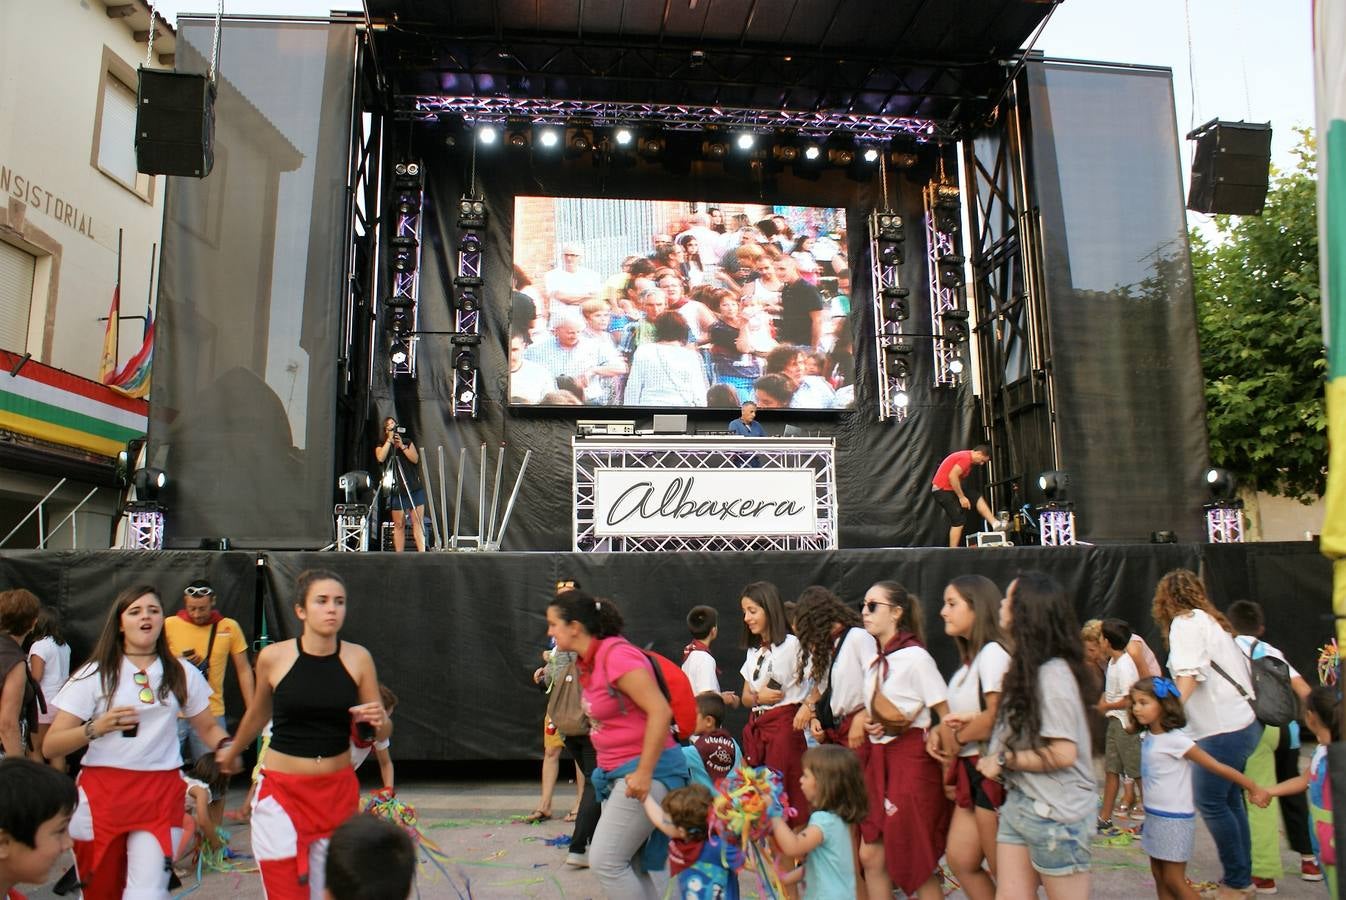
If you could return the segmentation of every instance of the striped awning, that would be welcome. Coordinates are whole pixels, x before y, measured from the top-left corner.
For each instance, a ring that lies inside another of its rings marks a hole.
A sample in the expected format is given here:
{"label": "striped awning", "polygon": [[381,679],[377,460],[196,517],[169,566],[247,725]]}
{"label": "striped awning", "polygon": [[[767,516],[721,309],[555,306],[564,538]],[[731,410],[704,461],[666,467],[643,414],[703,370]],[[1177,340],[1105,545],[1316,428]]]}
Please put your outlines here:
{"label": "striped awning", "polygon": [[115,457],[131,439],[144,435],[147,429],[148,404],[146,400],[129,398],[102,384],[29,359],[15,376],[9,375],[21,357],[6,351],[0,351],[0,428],[53,443],[80,449],[103,456]]}

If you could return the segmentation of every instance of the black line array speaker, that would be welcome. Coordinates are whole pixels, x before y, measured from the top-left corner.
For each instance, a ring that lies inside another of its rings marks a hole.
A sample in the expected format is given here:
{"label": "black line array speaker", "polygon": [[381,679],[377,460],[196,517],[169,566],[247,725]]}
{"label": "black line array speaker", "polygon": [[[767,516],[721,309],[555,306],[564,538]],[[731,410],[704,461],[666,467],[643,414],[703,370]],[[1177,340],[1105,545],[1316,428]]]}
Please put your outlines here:
{"label": "black line array speaker", "polygon": [[143,173],[173,175],[203,178],[209,174],[213,166],[213,149],[215,86],[206,75],[171,72],[140,67],[139,72],[135,147],[138,171]]}
{"label": "black line array speaker", "polygon": [[1258,215],[1262,213],[1268,188],[1272,130],[1269,123],[1228,122],[1213,120],[1190,133],[1187,139],[1196,141],[1187,206],[1191,210],[1206,213],[1242,215]]}

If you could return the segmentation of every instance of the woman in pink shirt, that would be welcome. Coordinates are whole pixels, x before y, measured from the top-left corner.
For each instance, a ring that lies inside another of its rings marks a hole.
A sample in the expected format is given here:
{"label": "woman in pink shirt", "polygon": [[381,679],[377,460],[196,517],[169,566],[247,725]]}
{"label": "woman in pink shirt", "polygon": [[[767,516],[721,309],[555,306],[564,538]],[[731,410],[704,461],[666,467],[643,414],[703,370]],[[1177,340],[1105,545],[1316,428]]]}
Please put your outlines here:
{"label": "woman in pink shirt", "polygon": [[672,711],[655,677],[652,659],[621,636],[622,617],[613,603],[573,589],[557,595],[547,609],[548,632],[559,650],[577,653],[585,708],[592,723],[590,737],[598,762],[592,778],[596,794],[603,803],[601,816],[589,846],[589,866],[609,897],[659,899],[666,885],[667,838],[654,830],[642,806],[647,795],[659,802],[669,791],[688,783],[688,765],[671,736]]}

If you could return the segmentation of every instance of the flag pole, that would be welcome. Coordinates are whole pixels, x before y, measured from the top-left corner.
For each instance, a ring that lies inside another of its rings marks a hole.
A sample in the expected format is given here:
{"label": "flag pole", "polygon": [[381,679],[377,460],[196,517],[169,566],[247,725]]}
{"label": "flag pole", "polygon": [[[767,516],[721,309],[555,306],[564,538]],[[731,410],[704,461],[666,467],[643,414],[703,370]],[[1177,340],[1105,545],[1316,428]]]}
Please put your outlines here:
{"label": "flag pole", "polygon": [[148,322],[153,310],[154,285],[156,269],[155,269],[157,250],[157,242],[152,244],[151,255],[151,260],[149,272],[147,296],[146,329],[148,329]]}
{"label": "flag pole", "polygon": [[[118,297],[120,293],[122,266],[123,238],[124,229],[118,227],[117,265],[115,291]],[[120,335],[119,328],[117,328],[113,348],[113,374],[117,371],[119,363],[119,347]],[[120,316],[119,308],[116,315]],[[115,324],[109,326],[116,328]]]}

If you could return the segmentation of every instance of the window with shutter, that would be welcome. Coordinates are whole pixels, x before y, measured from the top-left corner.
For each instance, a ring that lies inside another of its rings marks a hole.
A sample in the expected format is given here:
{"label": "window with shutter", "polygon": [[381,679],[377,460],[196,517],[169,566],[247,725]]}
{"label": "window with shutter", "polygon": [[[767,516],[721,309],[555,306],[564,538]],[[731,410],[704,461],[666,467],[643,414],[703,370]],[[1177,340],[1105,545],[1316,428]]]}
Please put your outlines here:
{"label": "window with shutter", "polygon": [[0,348],[21,354],[26,352],[33,291],[36,260],[32,254],[4,242],[0,242]]}

